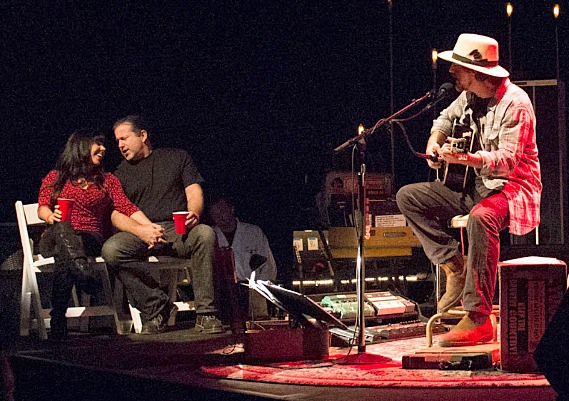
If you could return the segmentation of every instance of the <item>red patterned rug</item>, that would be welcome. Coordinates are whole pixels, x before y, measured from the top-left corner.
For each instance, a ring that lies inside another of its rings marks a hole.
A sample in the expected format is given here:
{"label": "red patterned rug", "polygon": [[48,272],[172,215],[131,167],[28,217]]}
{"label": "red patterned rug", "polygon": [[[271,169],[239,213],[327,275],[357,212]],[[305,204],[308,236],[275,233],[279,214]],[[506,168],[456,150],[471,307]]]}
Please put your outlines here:
{"label": "red patterned rug", "polygon": [[[357,353],[355,349],[348,356],[348,348],[331,348],[329,357],[325,360],[255,364],[240,364],[225,366],[207,366],[200,369],[201,373],[210,377],[238,380],[285,384],[332,386],[371,387],[425,387],[438,388],[467,387],[549,387],[549,383],[544,376],[537,374],[523,374],[500,371],[497,366],[484,370],[402,369],[402,355],[414,354],[415,350],[425,349],[425,338],[415,338],[370,345],[366,346],[366,356],[382,356],[389,360],[380,363],[366,364],[342,364],[345,358]],[[223,353],[224,349],[216,352]]]}

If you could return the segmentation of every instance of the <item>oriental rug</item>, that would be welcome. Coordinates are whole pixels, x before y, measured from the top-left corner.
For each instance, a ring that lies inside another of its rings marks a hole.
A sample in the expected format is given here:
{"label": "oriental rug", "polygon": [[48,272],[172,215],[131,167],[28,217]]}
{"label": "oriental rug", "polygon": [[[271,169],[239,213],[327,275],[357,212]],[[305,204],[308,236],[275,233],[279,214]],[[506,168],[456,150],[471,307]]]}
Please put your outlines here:
{"label": "oriental rug", "polygon": [[[498,363],[488,369],[480,370],[402,369],[402,355],[426,348],[425,339],[422,337],[368,345],[364,356],[381,356],[379,363],[363,364],[343,364],[344,359],[358,353],[355,349],[330,347],[329,357],[322,360],[289,362],[247,364],[243,363],[228,365],[204,366],[200,368],[200,373],[209,377],[224,379],[284,384],[327,386],[366,387],[393,387],[466,388],[517,387],[550,387],[544,375],[512,373],[500,370]],[[224,353],[224,350],[219,350],[214,353]]]}

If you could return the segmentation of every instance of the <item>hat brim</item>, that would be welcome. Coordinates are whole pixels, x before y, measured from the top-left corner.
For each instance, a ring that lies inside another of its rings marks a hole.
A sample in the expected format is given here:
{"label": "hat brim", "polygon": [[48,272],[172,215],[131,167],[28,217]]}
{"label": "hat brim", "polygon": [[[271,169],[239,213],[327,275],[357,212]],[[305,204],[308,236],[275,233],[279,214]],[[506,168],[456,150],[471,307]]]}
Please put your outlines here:
{"label": "hat brim", "polygon": [[460,65],[466,68],[492,76],[496,77],[500,77],[504,78],[510,75],[507,70],[500,66],[484,67],[462,62],[453,58],[453,51],[445,51],[438,54],[438,57],[446,61]]}

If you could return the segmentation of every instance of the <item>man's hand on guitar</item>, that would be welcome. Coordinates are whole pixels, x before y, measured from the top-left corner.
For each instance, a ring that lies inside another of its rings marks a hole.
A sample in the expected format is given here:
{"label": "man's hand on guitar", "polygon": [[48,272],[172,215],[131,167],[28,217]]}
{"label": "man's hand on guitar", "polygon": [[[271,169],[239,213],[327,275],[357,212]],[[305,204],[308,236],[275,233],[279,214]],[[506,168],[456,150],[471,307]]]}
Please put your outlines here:
{"label": "man's hand on guitar", "polygon": [[480,155],[476,153],[463,152],[459,151],[449,143],[446,143],[442,146],[440,155],[446,164],[459,164],[472,167],[478,168],[482,167],[482,159]]}
{"label": "man's hand on guitar", "polygon": [[[440,145],[437,143],[428,143],[426,151],[426,155],[428,155],[432,157],[431,159],[427,159],[428,166],[433,169],[438,169],[442,166],[441,149]],[[432,160],[435,159],[437,160]]]}
{"label": "man's hand on guitar", "polygon": [[468,157],[468,154],[463,152],[458,152],[451,147],[450,143],[446,143],[442,146],[440,155],[445,163],[452,164],[464,164]]}

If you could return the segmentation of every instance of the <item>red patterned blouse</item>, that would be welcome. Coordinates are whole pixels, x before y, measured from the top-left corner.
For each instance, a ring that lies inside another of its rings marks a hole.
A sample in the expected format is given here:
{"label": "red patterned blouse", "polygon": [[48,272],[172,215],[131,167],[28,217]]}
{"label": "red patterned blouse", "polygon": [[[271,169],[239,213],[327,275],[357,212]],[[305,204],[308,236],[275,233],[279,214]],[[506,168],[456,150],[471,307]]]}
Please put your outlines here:
{"label": "red patterned blouse", "polygon": [[[125,195],[118,179],[112,173],[105,173],[104,189],[93,185],[88,186],[87,189],[82,189],[79,185],[75,185],[68,181],[65,184],[59,197],[72,199],[76,200],[71,216],[71,223],[75,230],[87,231],[96,233],[105,238],[111,233],[110,216],[112,211],[116,210],[128,216],[138,211],[138,207],[131,203]],[[50,202],[50,197],[53,190],[52,186],[56,179],[58,172],[52,169],[44,178],[41,185],[38,200],[39,206],[49,206],[52,210],[55,205]]]}

